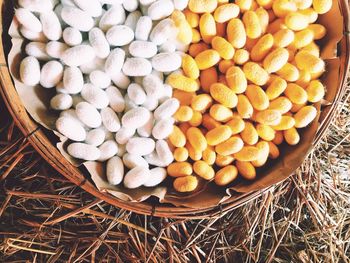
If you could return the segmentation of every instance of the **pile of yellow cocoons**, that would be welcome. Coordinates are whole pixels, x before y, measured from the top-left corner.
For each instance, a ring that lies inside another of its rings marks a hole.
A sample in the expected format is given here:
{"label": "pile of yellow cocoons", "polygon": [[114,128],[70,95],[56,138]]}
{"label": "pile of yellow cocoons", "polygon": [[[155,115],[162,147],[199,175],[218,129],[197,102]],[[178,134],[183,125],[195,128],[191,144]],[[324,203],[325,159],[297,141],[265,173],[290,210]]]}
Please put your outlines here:
{"label": "pile of yellow cocoons", "polygon": [[183,12],[175,11],[171,17],[181,26],[178,38],[189,44],[188,53],[183,56],[182,72],[171,73],[166,82],[174,88],[173,96],[179,100],[181,105],[175,115],[176,125],[167,142],[173,147],[174,162],[167,167],[168,176],[174,177],[173,185],[177,192],[190,192],[196,189],[200,180],[214,181],[218,186],[227,186],[240,176],[247,180],[254,180],[257,175],[256,168],[264,166],[269,159],[277,159],[280,154],[279,148],[284,142],[290,145],[297,145],[300,141],[299,129],[307,127],[316,117],[318,113],[314,104],[320,102],[325,96],[325,86],[318,80],[325,70],[325,63],[320,57],[320,48],[316,43],[326,35],[326,28],[317,22],[318,16],[329,11],[332,5],[332,0],[237,0],[233,2],[226,0],[189,0],[188,7]]}

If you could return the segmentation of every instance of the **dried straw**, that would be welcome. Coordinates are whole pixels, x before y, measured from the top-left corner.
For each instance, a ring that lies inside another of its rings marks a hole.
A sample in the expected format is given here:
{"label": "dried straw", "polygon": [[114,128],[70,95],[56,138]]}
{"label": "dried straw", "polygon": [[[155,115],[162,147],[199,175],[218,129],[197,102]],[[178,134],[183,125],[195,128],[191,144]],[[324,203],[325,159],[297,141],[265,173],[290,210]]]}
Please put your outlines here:
{"label": "dried straw", "polygon": [[228,212],[217,218],[196,220],[179,220],[141,216],[109,205],[84,192],[54,171],[40,158],[21,135],[7,115],[0,119],[0,226],[0,262],[175,262],[350,262],[350,87],[338,108],[339,113],[333,122],[328,132],[293,177],[278,185],[264,195],[242,207]]}

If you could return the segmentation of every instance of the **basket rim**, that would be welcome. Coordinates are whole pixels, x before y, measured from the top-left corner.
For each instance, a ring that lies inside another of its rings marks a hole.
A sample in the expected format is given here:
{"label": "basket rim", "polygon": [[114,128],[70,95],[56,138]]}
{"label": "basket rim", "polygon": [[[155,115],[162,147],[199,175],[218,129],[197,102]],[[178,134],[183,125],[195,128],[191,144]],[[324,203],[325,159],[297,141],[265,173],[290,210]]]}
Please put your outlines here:
{"label": "basket rim", "polygon": [[[17,93],[10,75],[3,43],[6,39],[6,33],[1,26],[0,47],[0,93],[9,111],[17,126],[35,149],[50,165],[62,175],[75,184],[94,196],[111,204],[120,208],[146,215],[184,219],[196,219],[216,216],[241,206],[257,198],[274,186],[257,191],[244,194],[239,198],[232,201],[230,198],[218,206],[214,206],[201,209],[197,209],[184,207],[176,207],[172,205],[164,204],[153,204],[142,202],[129,202],[121,200],[107,193],[102,193],[82,174],[80,170],[68,162],[46,136],[42,127],[37,124],[27,113]],[[350,36],[349,3],[345,0],[338,2],[343,15],[344,25],[344,34],[340,44],[340,49],[341,53],[339,57],[341,60],[340,67],[340,81],[337,95],[332,104],[327,115],[322,121],[313,144],[315,145],[319,142],[329,126],[336,112],[338,102],[345,92],[344,83],[349,75],[350,61]],[[6,18],[3,14],[10,15],[12,20],[13,10],[6,10],[9,1],[4,0],[0,0],[1,6],[0,18],[3,23]]]}

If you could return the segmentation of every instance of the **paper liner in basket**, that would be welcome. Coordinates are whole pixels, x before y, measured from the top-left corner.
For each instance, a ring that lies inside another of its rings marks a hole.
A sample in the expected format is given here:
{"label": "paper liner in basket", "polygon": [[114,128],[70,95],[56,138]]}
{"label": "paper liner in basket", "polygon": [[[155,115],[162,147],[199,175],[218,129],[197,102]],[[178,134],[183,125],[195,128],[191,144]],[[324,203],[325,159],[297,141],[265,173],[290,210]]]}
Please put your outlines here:
{"label": "paper liner in basket", "polygon": [[[74,166],[82,166],[87,170],[96,186],[100,191],[109,193],[123,200],[128,201],[140,202],[145,200],[152,196],[158,197],[161,203],[170,203],[176,206],[183,206],[193,208],[197,208],[212,207],[230,198],[230,202],[236,200],[242,195],[250,192],[262,190],[286,179],[301,165],[306,156],[313,147],[313,140],[315,136],[319,125],[320,110],[321,106],[320,103],[316,105],[319,111],[318,115],[314,122],[306,128],[300,131],[301,139],[300,143],[296,146],[283,146],[281,150],[281,157],[276,161],[272,161],[266,166],[258,170],[258,176],[256,180],[252,182],[245,181],[240,179],[228,188],[219,187],[209,182],[200,181],[199,190],[187,195],[177,193],[170,187],[166,185],[171,185],[169,181],[163,186],[152,188],[148,188],[142,187],[134,190],[126,189],[122,186],[113,186],[108,184],[104,175],[104,164],[96,162],[82,162],[69,156],[65,149],[68,142],[66,138],[55,130],[55,121],[58,116],[57,112],[52,111],[49,106],[49,101],[56,91],[53,89],[46,89],[39,86],[35,87],[29,87],[20,82],[18,76],[18,70],[21,59],[23,56],[23,40],[18,32],[18,23],[14,17],[9,30],[9,33],[12,38],[12,48],[8,57],[8,62],[15,86],[24,106],[34,120],[55,134],[58,139],[57,147],[63,156],[69,160]],[[327,88],[326,100],[332,104],[337,95],[340,81],[339,77],[340,61],[337,57],[337,44],[342,39],[343,25],[343,21],[339,6],[337,1],[333,1],[333,6],[330,12],[320,17],[319,20],[327,29],[328,33],[326,37],[322,42],[322,57],[327,62],[326,72],[323,77],[323,81]]]}

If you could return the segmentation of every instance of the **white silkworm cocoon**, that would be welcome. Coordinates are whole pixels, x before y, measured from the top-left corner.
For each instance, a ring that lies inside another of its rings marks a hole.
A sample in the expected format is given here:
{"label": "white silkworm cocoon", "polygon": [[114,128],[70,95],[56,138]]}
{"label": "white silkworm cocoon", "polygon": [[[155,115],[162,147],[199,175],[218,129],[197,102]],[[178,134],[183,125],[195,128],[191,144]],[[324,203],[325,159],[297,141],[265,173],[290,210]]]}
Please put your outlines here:
{"label": "white silkworm cocoon", "polygon": [[152,66],[150,62],[146,59],[142,58],[127,58],[123,66],[123,73],[128,76],[134,77],[143,76],[149,75],[152,71]]}
{"label": "white silkworm cocoon", "polygon": [[156,152],[158,157],[160,158],[161,162],[167,165],[168,165],[174,161],[174,158],[172,153],[167,142],[164,140],[158,140],[156,143]]}
{"label": "white silkworm cocoon", "polygon": [[32,56],[38,59],[38,60],[42,60],[45,61],[50,60],[50,57],[46,51],[46,44],[41,42],[31,42],[27,44],[25,48],[25,52],[26,52],[28,56]]}
{"label": "white silkworm cocoon", "polygon": [[100,109],[106,108],[109,104],[109,99],[107,93],[103,90],[93,85],[94,84],[86,83],[88,84],[84,84],[83,88],[81,91],[81,95],[84,99],[85,100],[94,106],[95,108]]}
{"label": "white silkworm cocoon", "polygon": [[97,129],[93,129],[88,132],[87,133],[85,140],[85,143],[98,147],[99,146],[105,141],[106,135],[104,129],[100,128],[95,128]]}
{"label": "white silkworm cocoon", "polygon": [[46,53],[53,58],[59,59],[63,55],[64,51],[68,49],[70,47],[64,43],[56,41],[51,41],[46,44]]}
{"label": "white silkworm cocoon", "polygon": [[130,169],[132,169],[138,166],[147,167],[148,169],[149,165],[143,157],[139,155],[127,153],[123,156],[123,162],[126,167]]}
{"label": "white silkworm cocoon", "polygon": [[63,79],[63,84],[64,88],[68,93],[72,94],[76,94],[82,91],[84,85],[84,81],[82,73],[79,68],[75,67],[68,67],[64,70]]}
{"label": "white silkworm cocoon", "polygon": [[51,11],[49,12],[41,13],[40,16],[40,20],[42,25],[42,29],[44,34],[49,40],[56,41],[60,39],[62,35],[62,29],[61,24],[55,12]]}
{"label": "white silkworm cocoon", "polygon": [[105,35],[101,29],[97,28],[94,28],[89,31],[89,40],[90,44],[93,48],[97,57],[104,59],[107,58],[110,53],[110,47]]}
{"label": "white silkworm cocoon", "polygon": [[132,138],[127,142],[126,147],[127,152],[131,154],[135,154],[140,156],[144,156],[149,154],[153,152],[155,148],[155,142],[154,140],[150,138],[139,137],[136,137]]}
{"label": "white silkworm cocoon", "polygon": [[149,187],[154,187],[158,185],[163,182],[166,178],[167,176],[167,172],[165,168],[157,167],[150,170],[150,175],[148,179],[144,184],[144,186]]}
{"label": "white silkworm cocoon", "polygon": [[174,9],[174,5],[172,0],[158,0],[151,4],[148,9],[148,16],[153,20],[159,20],[164,18],[167,17],[173,13]]}
{"label": "white silkworm cocoon", "polygon": [[123,183],[126,188],[133,189],[137,188],[141,186],[149,179],[150,175],[150,171],[148,168],[140,166],[138,166],[132,169],[125,175]]}
{"label": "white silkworm cocoon", "polygon": [[114,156],[107,161],[106,170],[106,174],[108,182],[112,185],[118,185],[122,182],[124,175],[124,166],[122,161],[120,157],[116,156]]}
{"label": "white silkworm cocoon", "polygon": [[68,94],[56,94],[50,101],[50,105],[52,109],[56,110],[60,110],[60,111],[69,109],[73,104],[73,100],[71,96]]}
{"label": "white silkworm cocoon", "polygon": [[98,161],[102,162],[106,161],[116,155],[118,151],[118,144],[113,140],[110,140],[106,141],[101,145],[97,148],[100,150],[100,156],[98,159]]}
{"label": "white silkworm cocoon", "polygon": [[115,25],[108,30],[106,34],[106,38],[108,42],[111,46],[124,46],[130,43],[131,43],[134,38],[134,32],[130,27],[123,25]]}
{"label": "white silkworm cocoon", "polygon": [[100,114],[94,106],[87,102],[81,102],[76,105],[76,113],[79,119],[87,126],[91,128],[96,128],[100,126],[101,126],[102,122],[101,116]]}
{"label": "white silkworm cocoon", "polygon": [[128,95],[129,99],[135,103],[135,104],[140,105],[144,103],[146,99],[146,94],[143,88],[139,84],[133,83],[131,84],[130,84],[127,90]]}
{"label": "white silkworm cocoon", "polygon": [[166,139],[172,133],[173,129],[174,119],[172,118],[168,118],[170,119],[164,119],[157,121],[152,130],[152,136],[156,139],[160,140],[161,139]]}
{"label": "white silkworm cocoon", "polygon": [[111,78],[103,71],[99,70],[95,70],[89,74],[89,79],[92,84],[99,88],[104,89],[110,86],[111,84]]}
{"label": "white silkworm cocoon", "polygon": [[69,66],[80,66],[93,60],[95,56],[95,54],[94,50],[91,46],[83,44],[68,49],[64,52],[61,59],[63,63]]}
{"label": "white silkworm cocoon", "polygon": [[19,23],[30,30],[36,32],[41,32],[42,30],[42,25],[40,21],[30,10],[23,8],[19,8],[15,10],[15,15]]}
{"label": "white silkworm cocoon", "polygon": [[146,76],[143,78],[143,86],[146,92],[148,97],[157,98],[163,93],[164,86],[162,81],[155,75],[151,74]]}
{"label": "white silkworm cocoon", "polygon": [[159,53],[152,58],[152,65],[155,70],[162,72],[169,72],[174,71],[180,68],[182,63],[182,59],[180,55],[176,53]]}
{"label": "white silkworm cocoon", "polygon": [[62,9],[61,13],[61,17],[64,22],[70,26],[75,28],[80,31],[85,32],[89,31],[94,25],[94,21],[90,15],[86,12],[78,8],[69,6],[64,6]]}
{"label": "white silkworm cocoon", "polygon": [[40,66],[39,62],[36,57],[31,56],[27,56],[29,57],[24,58],[21,63],[20,66],[20,72],[19,70],[21,80],[25,85],[32,86],[39,84],[41,77]]}
{"label": "white silkworm cocoon", "polygon": [[156,55],[157,53],[157,47],[154,43],[146,41],[136,40],[137,41],[133,41],[129,46],[129,51],[131,55],[135,57],[146,58],[150,58]]}
{"label": "white silkworm cocoon", "polygon": [[102,7],[101,3],[97,0],[88,0],[90,1],[82,0],[73,0],[76,5],[81,9],[91,16],[93,17],[97,17],[101,16],[102,12]]}
{"label": "white silkworm cocoon", "polygon": [[63,68],[62,64],[57,61],[52,60],[54,61],[50,61],[45,64],[44,65],[41,70],[40,83],[43,87],[47,88],[51,88],[55,86],[62,80],[63,74]]}
{"label": "white silkworm cocoon", "polygon": [[84,141],[86,137],[86,132],[82,125],[77,121],[75,119],[68,116],[63,116],[59,118],[58,118],[56,122],[56,127],[59,132],[68,138],[74,141]]}
{"label": "white silkworm cocoon", "polygon": [[126,18],[125,10],[121,4],[115,4],[103,14],[100,20],[99,24],[99,28],[104,31],[106,31],[112,27],[112,26],[117,25],[123,24]]}
{"label": "white silkworm cocoon", "polygon": [[115,139],[118,143],[119,144],[123,145],[127,143],[129,139],[133,137],[135,133],[135,129],[123,127],[121,127],[117,132],[115,135]]}
{"label": "white silkworm cocoon", "polygon": [[120,121],[118,116],[111,108],[107,107],[107,108],[102,109],[100,113],[101,114],[102,122],[104,126],[108,131],[113,132],[117,132],[120,128]]}
{"label": "white silkworm cocoon", "polygon": [[115,112],[119,113],[124,111],[125,107],[125,100],[118,88],[114,87],[115,86],[111,86],[106,89],[106,92],[109,99],[109,105]]}
{"label": "white silkworm cocoon", "polygon": [[125,58],[125,52],[123,49],[119,48],[116,48],[112,50],[108,56],[105,63],[105,72],[111,77],[117,73],[120,72],[123,66]]}
{"label": "white silkworm cocoon", "polygon": [[154,115],[155,119],[159,120],[162,119],[168,119],[174,115],[178,109],[180,105],[179,101],[175,98],[170,98],[165,101],[154,111]]}
{"label": "white silkworm cocoon", "polygon": [[148,16],[141,16],[137,22],[135,30],[135,37],[137,40],[146,41],[148,40],[150,33],[152,29],[153,25],[152,19]]}
{"label": "white silkworm cocoon", "polygon": [[138,128],[137,131],[138,135],[142,137],[150,137],[152,133],[152,130],[154,125],[154,121],[153,114],[150,114],[148,121],[143,126]]}
{"label": "white silkworm cocoon", "polygon": [[138,107],[128,111],[123,115],[122,120],[122,126],[129,128],[137,129],[137,128],[141,127],[146,124],[150,117],[150,113],[151,114],[146,108],[142,107]]}
{"label": "white silkworm cocoon", "polygon": [[96,161],[100,156],[100,150],[94,146],[83,143],[72,143],[67,147],[67,151],[71,156],[75,158],[84,160],[89,161]]}
{"label": "white silkworm cocoon", "polygon": [[171,38],[175,36],[177,36],[178,32],[178,29],[177,29],[173,20],[169,18],[160,21],[152,30],[150,35],[150,39],[153,43],[157,45],[161,45]]}
{"label": "white silkworm cocoon", "polygon": [[70,46],[76,46],[81,44],[83,39],[82,36],[81,32],[75,28],[71,27],[68,27],[63,30],[63,39],[66,44]]}

